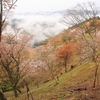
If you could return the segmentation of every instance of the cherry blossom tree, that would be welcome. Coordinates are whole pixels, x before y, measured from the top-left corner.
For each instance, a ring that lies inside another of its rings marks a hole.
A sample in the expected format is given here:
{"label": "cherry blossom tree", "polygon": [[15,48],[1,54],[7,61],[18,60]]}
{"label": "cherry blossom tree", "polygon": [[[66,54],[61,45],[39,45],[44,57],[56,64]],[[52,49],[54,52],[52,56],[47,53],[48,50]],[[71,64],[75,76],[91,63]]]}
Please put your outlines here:
{"label": "cherry blossom tree", "polygon": [[[14,34],[16,35],[11,34],[3,36],[3,38],[0,44],[0,63],[2,71],[5,77],[5,79],[3,76],[2,81],[6,83],[7,83],[11,86],[14,91],[15,98],[16,97],[18,96],[17,91],[17,86],[19,81],[21,77],[21,74],[23,70],[20,70],[20,68],[23,63],[23,61],[29,59],[29,55],[28,57],[29,52],[28,52],[27,48],[29,48],[28,44],[27,44],[30,39],[31,39],[30,36],[26,35],[28,34],[21,33],[21,31],[17,31],[20,33]],[[26,66],[25,64],[24,67]]]}
{"label": "cherry blossom tree", "polygon": [[55,80],[57,84],[57,79],[55,75],[54,74],[54,68],[53,64],[56,58],[54,54],[55,48],[55,47],[50,45],[49,43],[48,45],[42,46],[37,47],[36,49],[38,53],[38,57],[37,55],[38,58],[36,59],[39,59],[44,62],[46,63],[47,67],[49,70],[51,74],[51,77],[55,79]]}

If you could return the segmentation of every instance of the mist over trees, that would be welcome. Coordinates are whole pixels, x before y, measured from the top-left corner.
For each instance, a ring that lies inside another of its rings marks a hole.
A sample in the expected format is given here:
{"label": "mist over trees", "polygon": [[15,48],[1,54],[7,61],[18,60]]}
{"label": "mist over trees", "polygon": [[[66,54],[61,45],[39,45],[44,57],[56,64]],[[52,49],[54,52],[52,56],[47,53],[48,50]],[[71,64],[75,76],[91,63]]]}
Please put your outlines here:
{"label": "mist over trees", "polygon": [[[41,45],[42,42],[49,38],[53,37],[61,32],[66,28],[65,25],[64,25],[60,23],[60,19],[64,18],[62,16],[64,15],[58,14],[57,15],[55,14],[48,16],[50,15],[33,15],[35,14],[31,15],[18,15],[14,14],[16,15],[12,15],[11,19],[9,15],[9,19],[6,21],[11,25],[9,26],[21,28],[26,31],[27,34],[34,35],[34,37],[31,42],[31,44],[36,45],[34,46],[39,45]],[[28,27],[29,26],[31,27]]]}

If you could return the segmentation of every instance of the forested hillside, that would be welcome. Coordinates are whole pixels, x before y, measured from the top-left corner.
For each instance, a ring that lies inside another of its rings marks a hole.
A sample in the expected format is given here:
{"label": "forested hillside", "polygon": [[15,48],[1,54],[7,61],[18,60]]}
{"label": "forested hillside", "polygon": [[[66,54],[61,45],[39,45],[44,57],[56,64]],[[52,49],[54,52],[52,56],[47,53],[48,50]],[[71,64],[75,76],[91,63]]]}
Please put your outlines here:
{"label": "forested hillside", "polygon": [[[99,100],[100,98],[99,94],[100,90],[100,86],[99,81],[100,77],[100,67],[99,69],[100,63],[100,17],[98,16],[99,10],[94,3],[89,3],[85,4],[79,4],[75,7],[67,10],[67,14],[65,14],[63,18],[62,23],[69,26],[69,28],[64,30],[64,31],[57,35],[44,41],[41,45],[37,46],[30,45],[30,41],[35,38],[24,30],[14,27],[12,32],[7,31],[7,23],[2,23],[2,28],[3,34],[1,34],[0,49],[0,87],[2,91],[1,93],[0,91],[0,95],[3,99],[3,93],[6,99],[9,100]],[[9,6],[9,2],[5,1]],[[15,4],[15,2],[11,5]],[[6,4],[5,7],[7,6]]]}

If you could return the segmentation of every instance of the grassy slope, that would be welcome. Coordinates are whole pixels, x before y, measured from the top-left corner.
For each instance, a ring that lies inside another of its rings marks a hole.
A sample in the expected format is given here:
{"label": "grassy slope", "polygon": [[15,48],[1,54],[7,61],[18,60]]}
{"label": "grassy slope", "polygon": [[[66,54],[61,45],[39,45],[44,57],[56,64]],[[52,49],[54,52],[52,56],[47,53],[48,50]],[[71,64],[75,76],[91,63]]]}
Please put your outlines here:
{"label": "grassy slope", "polygon": [[[66,72],[68,73],[64,73],[59,77],[60,79],[59,84],[55,85],[55,81],[53,80],[50,81],[42,85],[41,84],[39,88],[33,87],[35,86],[31,87],[29,88],[31,88],[31,92],[34,98],[34,100],[79,100],[81,99],[76,99],[78,95],[79,97],[79,92],[74,91],[74,89],[75,89],[79,87],[85,88],[84,87],[88,88],[92,85],[93,81],[94,70],[93,65],[92,63],[87,63],[89,64],[86,64],[78,66],[70,71]],[[23,100],[22,98],[24,97],[25,99],[25,94],[21,94],[18,98],[15,99],[8,98],[8,100]],[[85,93],[84,91],[80,91],[80,95],[82,94],[86,94]]]}

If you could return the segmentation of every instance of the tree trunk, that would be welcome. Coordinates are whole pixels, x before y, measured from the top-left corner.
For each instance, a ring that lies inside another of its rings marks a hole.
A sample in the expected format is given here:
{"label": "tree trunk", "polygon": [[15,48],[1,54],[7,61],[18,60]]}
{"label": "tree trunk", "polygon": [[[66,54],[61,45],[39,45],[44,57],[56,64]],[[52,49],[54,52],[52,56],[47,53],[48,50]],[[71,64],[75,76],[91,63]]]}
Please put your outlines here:
{"label": "tree trunk", "polygon": [[28,99],[29,100],[29,90],[30,92],[28,85],[29,84],[25,81],[26,89],[27,93],[27,97]]}
{"label": "tree trunk", "polygon": [[57,75],[57,81],[59,81],[59,77]]}
{"label": "tree trunk", "polygon": [[21,92],[21,91],[17,86],[17,90],[20,94]]}
{"label": "tree trunk", "polygon": [[100,66],[96,66],[94,78],[93,87],[94,89],[96,86],[96,84],[98,72],[98,67]]}
{"label": "tree trunk", "polygon": [[0,43],[1,41],[2,29],[2,15],[3,9],[2,4],[2,0],[0,0]]}
{"label": "tree trunk", "polygon": [[58,83],[54,74],[51,68],[50,67],[51,76],[52,74],[52,79],[54,79],[57,85]]}
{"label": "tree trunk", "polygon": [[65,72],[67,72],[67,66],[66,68],[67,62],[67,56],[65,59],[65,66],[64,64],[65,68]]}
{"label": "tree trunk", "polygon": [[27,95],[27,100],[30,100],[30,96],[31,96],[31,100],[34,100],[32,94],[28,92],[31,90],[29,88],[28,83],[25,79],[24,82],[26,87]]}
{"label": "tree trunk", "polygon": [[0,100],[7,100],[2,92],[0,90]]}
{"label": "tree trunk", "polygon": [[37,88],[39,88],[39,84],[38,83],[36,84]]}
{"label": "tree trunk", "polygon": [[15,86],[13,86],[14,96],[17,97],[18,97],[17,91],[17,87]]}

